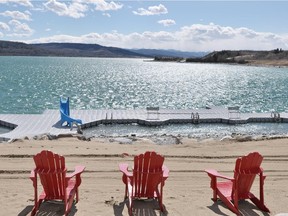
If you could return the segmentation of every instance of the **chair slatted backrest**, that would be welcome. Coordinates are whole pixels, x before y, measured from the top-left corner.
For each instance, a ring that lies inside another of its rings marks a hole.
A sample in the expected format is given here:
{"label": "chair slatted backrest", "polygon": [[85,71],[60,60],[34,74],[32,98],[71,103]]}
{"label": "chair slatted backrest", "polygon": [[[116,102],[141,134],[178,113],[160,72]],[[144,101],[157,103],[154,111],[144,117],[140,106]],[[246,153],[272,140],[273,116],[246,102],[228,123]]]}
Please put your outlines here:
{"label": "chair slatted backrest", "polygon": [[134,157],[133,181],[132,183],[133,187],[133,191],[134,197],[139,197],[137,198],[144,197],[153,198],[154,196],[154,192],[155,192],[158,185],[161,181],[163,176],[162,166],[164,162],[164,157],[155,153],[156,152],[146,152],[145,154],[141,154],[137,156]]}
{"label": "chair slatted backrest", "polygon": [[60,109],[65,115],[70,116],[70,111],[69,102],[69,98],[68,96],[67,100],[66,100],[62,98],[60,98]]}
{"label": "chair slatted backrest", "polygon": [[66,190],[65,191],[66,185],[65,179],[66,175],[65,159],[64,157],[57,154],[52,153],[54,152],[44,150],[44,151],[41,152],[34,156],[34,160],[36,167],[35,171],[39,176],[44,190],[47,198],[50,199],[64,199]]}
{"label": "chair slatted backrest", "polygon": [[251,153],[246,156],[241,157],[236,160],[236,163],[234,173],[234,177],[238,182],[237,187],[238,185],[238,196],[241,200],[241,197],[245,197],[249,193],[255,178],[258,173],[262,172],[261,167],[260,167],[263,160],[263,158],[258,152],[254,152],[252,153]]}

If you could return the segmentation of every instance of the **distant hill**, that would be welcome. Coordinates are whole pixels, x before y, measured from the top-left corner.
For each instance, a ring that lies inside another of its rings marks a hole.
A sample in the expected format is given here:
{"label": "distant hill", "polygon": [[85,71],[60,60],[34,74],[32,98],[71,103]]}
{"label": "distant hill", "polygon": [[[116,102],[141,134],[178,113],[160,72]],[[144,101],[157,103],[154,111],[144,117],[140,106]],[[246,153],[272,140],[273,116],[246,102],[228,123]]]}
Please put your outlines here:
{"label": "distant hill", "polygon": [[107,57],[111,58],[115,57],[120,58],[154,58],[155,61],[166,61],[189,62],[216,63],[235,63],[240,64],[263,65],[284,66],[288,66],[288,52],[278,48],[270,51],[259,51],[241,50],[235,51],[227,50],[217,51],[209,53],[201,52],[184,52],[173,50],[142,49],[135,49],[131,50],[114,47],[108,47],[95,44],[69,43],[52,43],[28,44],[19,42],[1,41],[0,39],[0,56],[56,56],[79,57]]}
{"label": "distant hill", "polygon": [[186,52],[174,50],[153,49],[152,49],[129,49],[132,51],[141,54],[154,57],[174,57],[185,58],[189,58],[202,57],[208,54],[208,52]]}
{"label": "distant hill", "polygon": [[288,66],[288,51],[285,51],[277,48],[277,49],[269,51],[258,51],[242,50],[236,51],[226,50],[209,53],[209,54],[203,57],[199,58],[188,58],[187,57],[186,62],[193,62],[216,63],[231,63],[244,64],[261,65]]}
{"label": "distant hill", "polygon": [[39,47],[35,47],[31,45],[19,42],[1,41],[0,39],[0,55],[3,56],[40,56],[53,55],[53,53],[51,53],[47,50],[45,50]]}
{"label": "distant hill", "polygon": [[107,47],[96,44],[92,44],[72,43],[43,43],[41,44],[31,44],[32,46],[53,52],[55,52],[62,56],[81,57],[128,57],[132,58],[141,57],[151,57],[146,55],[115,47]]}
{"label": "distant hill", "polygon": [[0,56],[56,56],[79,57],[118,57],[129,58],[150,57],[152,56],[147,56],[143,54],[133,52],[128,50],[115,47],[107,47],[96,44],[67,43],[54,43],[32,44],[27,44],[19,42],[0,41]]}
{"label": "distant hill", "polygon": [[21,42],[17,42],[3,41],[0,40],[0,56],[51,56],[57,56],[80,57],[114,57],[137,58],[154,58],[155,56],[164,57],[192,58],[201,57],[209,53],[205,52],[184,52],[175,50],[141,49],[123,49],[115,47],[108,47],[95,44],[69,43],[48,43],[30,44],[26,44]]}

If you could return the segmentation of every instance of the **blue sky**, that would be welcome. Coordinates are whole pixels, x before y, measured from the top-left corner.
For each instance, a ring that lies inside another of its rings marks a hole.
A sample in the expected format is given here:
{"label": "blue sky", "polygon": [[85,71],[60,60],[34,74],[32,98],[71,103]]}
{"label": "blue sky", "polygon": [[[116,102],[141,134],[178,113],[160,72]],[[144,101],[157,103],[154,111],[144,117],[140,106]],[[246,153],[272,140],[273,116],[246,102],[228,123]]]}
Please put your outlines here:
{"label": "blue sky", "polygon": [[187,0],[183,1],[169,0],[165,1],[161,0],[157,1],[126,0],[120,1],[95,0],[0,0],[0,40],[19,41],[30,43],[63,42],[94,43],[106,46],[114,46],[124,48],[175,49],[185,51],[209,51],[230,49],[269,50],[277,48],[288,49],[288,1],[199,1]]}

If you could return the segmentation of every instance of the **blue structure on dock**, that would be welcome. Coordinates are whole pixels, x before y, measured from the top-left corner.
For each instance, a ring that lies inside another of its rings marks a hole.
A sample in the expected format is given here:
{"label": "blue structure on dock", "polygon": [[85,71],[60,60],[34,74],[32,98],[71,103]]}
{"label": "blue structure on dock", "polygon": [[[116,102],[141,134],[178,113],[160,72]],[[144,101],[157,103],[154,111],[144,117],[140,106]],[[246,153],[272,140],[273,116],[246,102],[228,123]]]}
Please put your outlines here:
{"label": "blue structure on dock", "polygon": [[62,126],[65,122],[67,122],[67,126],[71,126],[72,127],[74,123],[78,124],[82,124],[82,120],[80,119],[75,119],[70,117],[70,113],[69,100],[69,96],[66,101],[60,97],[60,114],[61,118],[60,122]]}

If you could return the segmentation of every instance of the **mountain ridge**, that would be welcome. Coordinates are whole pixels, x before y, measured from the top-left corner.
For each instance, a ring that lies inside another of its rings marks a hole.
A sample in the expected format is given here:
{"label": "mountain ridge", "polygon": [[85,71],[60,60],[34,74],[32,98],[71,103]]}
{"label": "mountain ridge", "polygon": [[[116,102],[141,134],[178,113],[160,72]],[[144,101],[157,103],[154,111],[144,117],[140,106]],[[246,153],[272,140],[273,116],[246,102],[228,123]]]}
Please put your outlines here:
{"label": "mountain ridge", "polygon": [[28,44],[21,42],[13,42],[0,40],[0,56],[9,56],[7,55],[16,56],[18,55],[23,56],[25,55],[30,56],[54,56],[77,57],[108,57],[147,58],[153,58],[156,56],[180,57],[184,58],[191,57],[198,57],[208,53],[202,52],[186,52],[174,50],[152,49],[126,49],[115,47],[104,46],[97,44],[71,43],[55,43],[57,42],[48,43]]}
{"label": "mountain ridge", "polygon": [[0,56],[41,56],[74,57],[96,57],[119,58],[154,58],[155,61],[169,61],[186,62],[209,63],[225,63],[255,65],[287,66],[288,66],[288,52],[278,48],[273,50],[267,51],[239,50],[229,50],[215,51],[210,53],[206,52],[186,52],[174,50],[148,49],[124,49],[116,47],[112,47],[102,46],[98,44],[70,43],[50,43],[28,44],[21,42],[13,42],[0,40]]}

